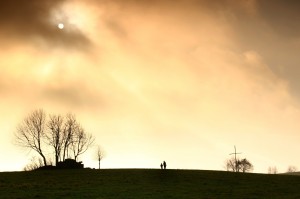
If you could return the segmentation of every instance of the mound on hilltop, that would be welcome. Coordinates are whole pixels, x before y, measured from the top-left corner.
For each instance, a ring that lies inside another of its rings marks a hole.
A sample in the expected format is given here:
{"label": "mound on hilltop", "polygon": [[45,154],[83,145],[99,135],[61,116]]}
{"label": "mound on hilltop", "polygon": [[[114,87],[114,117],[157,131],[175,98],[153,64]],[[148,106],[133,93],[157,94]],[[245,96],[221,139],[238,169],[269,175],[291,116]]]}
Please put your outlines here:
{"label": "mound on hilltop", "polygon": [[80,161],[80,162],[75,161],[77,160],[71,159],[66,159],[66,160],[62,162],[58,162],[57,166],[55,167],[58,169],[82,169],[84,168],[84,164]]}
{"label": "mound on hilltop", "polygon": [[42,166],[35,169],[33,170],[48,170],[65,169],[82,169],[84,168],[84,164],[80,161],[80,162],[75,161],[77,160],[71,159],[67,159],[64,161],[58,162],[57,166],[48,165],[46,166]]}

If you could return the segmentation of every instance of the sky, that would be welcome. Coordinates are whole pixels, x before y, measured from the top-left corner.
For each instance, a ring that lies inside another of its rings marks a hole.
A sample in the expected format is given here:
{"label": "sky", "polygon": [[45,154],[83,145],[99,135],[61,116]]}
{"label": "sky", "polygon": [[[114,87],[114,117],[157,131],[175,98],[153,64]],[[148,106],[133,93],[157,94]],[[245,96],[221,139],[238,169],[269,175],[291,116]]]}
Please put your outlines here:
{"label": "sky", "polygon": [[[229,158],[236,145],[240,158],[247,158],[254,166],[254,172],[266,173],[269,167],[277,167],[279,172],[285,172],[290,165],[300,168],[299,152],[300,128],[300,83],[299,78],[300,72],[298,54],[300,49],[299,0],[213,0],[125,0],[12,0],[0,2],[0,150],[0,171],[18,171],[23,169],[35,153],[14,145],[14,134],[19,123],[34,110],[42,108],[49,114],[62,114],[73,113],[88,132],[94,135],[98,144],[107,152],[101,164],[105,168],[159,168],[160,163],[165,160],[170,169],[183,169],[224,170],[225,160]],[[80,157],[86,167],[97,168],[96,149],[92,147],[87,153]],[[57,28],[59,23],[64,23],[64,29]]]}

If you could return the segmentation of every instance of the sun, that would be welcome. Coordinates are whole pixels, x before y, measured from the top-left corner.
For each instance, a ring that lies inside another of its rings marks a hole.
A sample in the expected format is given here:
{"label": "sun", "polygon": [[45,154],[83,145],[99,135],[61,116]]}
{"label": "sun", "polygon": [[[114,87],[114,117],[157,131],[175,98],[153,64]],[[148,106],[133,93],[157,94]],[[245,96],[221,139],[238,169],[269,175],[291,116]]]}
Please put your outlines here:
{"label": "sun", "polygon": [[62,23],[60,23],[56,26],[58,26],[58,28],[62,30],[63,28],[64,30],[64,24]]}
{"label": "sun", "polygon": [[[66,1],[58,7],[52,10],[49,19],[50,24],[55,28],[61,31],[69,33],[74,33],[79,31],[86,34],[90,34],[93,33],[96,23],[95,24],[96,20],[98,23],[98,16],[99,12],[94,12],[94,8],[89,6],[82,2],[77,0],[73,0],[75,1]],[[97,13],[97,15],[93,15],[92,13]]]}

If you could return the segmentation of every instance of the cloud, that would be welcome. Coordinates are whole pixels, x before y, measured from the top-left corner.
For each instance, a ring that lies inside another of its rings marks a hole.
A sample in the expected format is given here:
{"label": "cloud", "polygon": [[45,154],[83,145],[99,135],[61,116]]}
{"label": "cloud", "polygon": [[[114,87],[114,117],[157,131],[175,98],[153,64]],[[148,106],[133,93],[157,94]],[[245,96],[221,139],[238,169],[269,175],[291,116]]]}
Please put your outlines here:
{"label": "cloud", "polygon": [[[184,108],[178,111],[192,112],[195,106],[199,106],[199,112],[203,107],[207,112],[209,107],[221,107],[222,103],[218,100],[223,95],[231,107],[239,95],[255,97],[281,88],[288,94],[288,84],[278,76],[259,49],[253,48],[241,48],[238,34],[242,34],[237,29],[242,23],[237,16],[243,15],[243,19],[255,19],[258,15],[257,11],[258,5],[256,1],[247,1],[243,2],[231,0],[217,2],[199,1],[154,1],[150,3],[146,1],[93,1],[93,4],[88,4],[87,9],[92,9],[94,18],[89,18],[90,36],[94,43],[95,47],[92,52],[92,56],[83,57],[79,54],[63,50],[56,52],[46,50],[39,52],[30,48],[13,48],[2,61],[2,67],[8,66],[5,80],[11,78],[17,81],[36,85],[43,91],[41,95],[46,99],[61,100],[61,104],[73,104],[73,108],[84,101],[79,90],[90,90],[83,95],[90,95],[89,99],[101,97],[105,101],[120,102],[118,92],[129,98],[117,105],[122,106],[127,103],[132,104],[131,100],[150,106],[168,107],[165,103],[169,104],[171,109],[181,109],[180,103],[184,103]],[[46,4],[39,1],[32,1],[32,4],[24,5],[23,12],[32,7],[44,10],[43,15],[48,15],[54,9],[67,1],[54,1]],[[43,14],[33,12],[29,17],[34,19],[29,29],[39,32],[35,27],[42,27],[48,23],[41,21],[36,17]],[[252,101],[245,100],[245,107],[247,103],[254,107],[259,105],[259,98]],[[107,79],[100,81],[109,88],[99,88],[99,77]],[[23,18],[19,16],[13,24],[23,24]],[[22,58],[23,62],[11,62],[18,56]],[[96,92],[104,93],[93,96],[92,92],[94,85]],[[92,81],[97,84],[87,82],[85,77]],[[252,96],[253,93],[261,94]],[[72,1],[75,5],[78,1]],[[109,95],[109,89],[113,93]],[[26,51],[26,56],[22,53]]]}
{"label": "cloud", "polygon": [[57,28],[57,24],[60,22],[68,22],[66,21],[55,21],[52,15],[53,11],[60,12],[64,15],[61,10],[60,7],[68,2],[67,0],[47,0],[43,1],[35,0],[30,1],[16,0],[9,1],[0,1],[0,24],[1,28],[0,32],[2,43],[9,45],[12,41],[19,42],[27,42],[31,44],[36,43],[41,44],[41,43],[52,46],[58,46],[83,48],[90,43],[89,39],[78,29],[74,28],[69,31],[66,30],[62,31]]}

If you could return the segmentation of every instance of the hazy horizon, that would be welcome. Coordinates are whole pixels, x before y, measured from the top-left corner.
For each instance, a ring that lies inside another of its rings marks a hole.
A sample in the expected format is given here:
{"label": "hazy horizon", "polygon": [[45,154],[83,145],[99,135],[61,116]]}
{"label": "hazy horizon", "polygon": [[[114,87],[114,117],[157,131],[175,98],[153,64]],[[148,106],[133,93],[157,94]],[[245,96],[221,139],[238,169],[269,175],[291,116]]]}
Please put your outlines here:
{"label": "hazy horizon", "polygon": [[[13,144],[13,136],[17,126],[31,111],[42,108],[49,114],[54,113],[60,114],[73,113],[88,132],[96,136],[96,144],[100,144],[105,150],[107,154],[102,163],[103,168],[159,168],[159,164],[165,160],[170,168],[224,170],[224,161],[229,158],[235,144],[242,157],[248,159],[254,164],[254,172],[266,173],[269,166],[276,166],[279,172],[285,172],[290,165],[300,168],[299,150],[300,92],[300,72],[298,54],[300,47],[300,29],[298,25],[300,2],[296,1],[238,0],[160,0],[149,1],[143,0],[84,0],[33,0],[29,1],[12,0],[0,2],[0,91],[1,95],[0,102],[1,111],[0,118],[0,171],[22,170],[34,153],[28,153]],[[87,167],[97,167],[97,160],[93,157],[96,149],[92,149],[80,158]],[[64,29],[57,28],[59,23],[64,23]]]}

